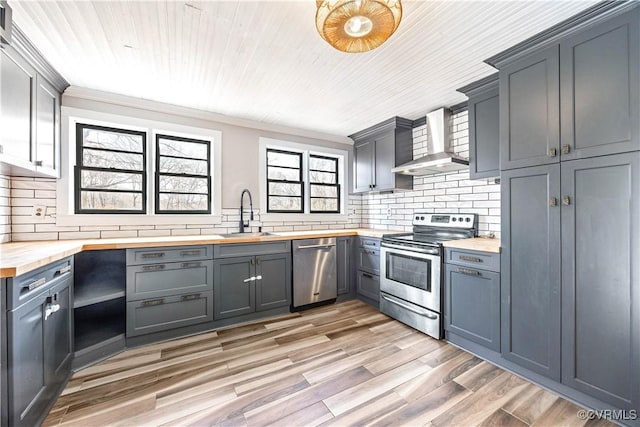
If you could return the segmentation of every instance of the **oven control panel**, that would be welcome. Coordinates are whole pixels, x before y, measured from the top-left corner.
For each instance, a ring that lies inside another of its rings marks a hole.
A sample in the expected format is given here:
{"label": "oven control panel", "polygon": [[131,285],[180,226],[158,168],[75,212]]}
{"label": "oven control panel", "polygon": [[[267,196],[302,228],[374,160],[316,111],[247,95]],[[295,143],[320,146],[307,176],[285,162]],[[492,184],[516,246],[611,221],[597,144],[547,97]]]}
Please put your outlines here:
{"label": "oven control panel", "polygon": [[423,213],[415,212],[413,218],[412,225],[445,227],[466,228],[474,228],[476,224],[476,214],[443,214]]}

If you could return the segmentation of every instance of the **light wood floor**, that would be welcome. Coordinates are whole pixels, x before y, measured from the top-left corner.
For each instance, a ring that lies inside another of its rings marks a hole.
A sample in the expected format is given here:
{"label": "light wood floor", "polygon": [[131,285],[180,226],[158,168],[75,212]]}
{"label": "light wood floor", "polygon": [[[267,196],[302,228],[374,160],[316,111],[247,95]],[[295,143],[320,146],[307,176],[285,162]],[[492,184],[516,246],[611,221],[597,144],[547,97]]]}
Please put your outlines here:
{"label": "light wood floor", "polygon": [[130,350],[75,374],[43,425],[118,426],[312,426],[319,425],[356,426],[366,425],[387,426],[407,425],[454,426],[480,425],[485,426],[582,426],[587,424],[576,416],[579,407],[450,345],[433,339],[391,319],[359,301],[350,301],[255,323]]}

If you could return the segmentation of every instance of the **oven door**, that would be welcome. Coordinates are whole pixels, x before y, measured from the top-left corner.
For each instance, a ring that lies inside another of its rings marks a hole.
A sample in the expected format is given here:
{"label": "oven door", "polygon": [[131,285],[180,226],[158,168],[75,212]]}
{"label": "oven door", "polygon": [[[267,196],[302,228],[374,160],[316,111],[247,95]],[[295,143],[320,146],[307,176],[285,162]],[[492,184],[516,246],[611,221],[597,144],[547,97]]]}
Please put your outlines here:
{"label": "oven door", "polygon": [[383,243],[381,247],[380,286],[381,291],[397,297],[433,311],[440,313],[441,283],[441,259],[439,254],[431,254],[412,248],[406,249],[393,245]]}

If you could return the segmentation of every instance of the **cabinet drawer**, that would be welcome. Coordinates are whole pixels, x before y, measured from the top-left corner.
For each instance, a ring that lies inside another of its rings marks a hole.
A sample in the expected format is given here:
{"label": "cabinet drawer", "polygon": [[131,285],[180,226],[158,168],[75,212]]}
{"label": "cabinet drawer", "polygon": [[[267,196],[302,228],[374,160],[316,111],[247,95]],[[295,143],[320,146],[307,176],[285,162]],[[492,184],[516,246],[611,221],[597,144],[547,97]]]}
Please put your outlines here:
{"label": "cabinet drawer", "polygon": [[364,296],[379,302],[380,285],[380,281],[379,276],[360,271],[359,270],[357,277],[357,293]]}
{"label": "cabinet drawer", "polygon": [[21,305],[44,290],[48,289],[68,277],[72,277],[73,273],[73,257],[68,257],[45,266],[33,271],[8,280],[8,309],[11,310]]}
{"label": "cabinet drawer", "polygon": [[140,249],[127,249],[126,258],[127,265],[137,265],[163,262],[186,261],[195,261],[199,260],[212,259],[213,250],[211,245],[203,245],[201,246],[193,246],[148,248]]}
{"label": "cabinet drawer", "polygon": [[287,240],[282,241],[278,241],[261,243],[241,244],[230,244],[214,245],[214,258],[225,258],[243,256],[263,255],[281,253],[291,253],[291,241]]}
{"label": "cabinet drawer", "polygon": [[445,263],[471,267],[478,269],[489,270],[489,271],[500,272],[500,253],[493,253],[468,250],[463,250],[452,248],[445,248]]}
{"label": "cabinet drawer", "polygon": [[208,292],[192,293],[132,302],[127,302],[127,337],[137,336],[207,322],[213,320],[213,290]]}
{"label": "cabinet drawer", "polygon": [[361,247],[357,249],[358,259],[358,269],[366,271],[375,274],[379,274],[380,266],[380,253],[378,249],[371,249],[368,247]]}
{"label": "cabinet drawer", "polygon": [[127,301],[131,301],[165,296],[188,292],[202,292],[213,291],[213,260],[193,261],[143,265],[127,267]]}
{"label": "cabinet drawer", "polygon": [[364,247],[372,249],[379,249],[380,247],[380,240],[378,239],[373,238],[359,237],[358,242],[359,240],[359,247]]}

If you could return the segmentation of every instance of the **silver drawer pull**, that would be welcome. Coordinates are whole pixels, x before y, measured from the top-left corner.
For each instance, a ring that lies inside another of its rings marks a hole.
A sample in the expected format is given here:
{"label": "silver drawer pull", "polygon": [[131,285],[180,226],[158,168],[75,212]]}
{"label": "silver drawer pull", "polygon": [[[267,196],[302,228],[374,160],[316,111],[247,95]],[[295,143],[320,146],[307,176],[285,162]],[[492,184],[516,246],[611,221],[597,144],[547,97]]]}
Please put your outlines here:
{"label": "silver drawer pull", "polygon": [[366,278],[372,279],[374,278],[372,274],[371,276],[371,274],[362,272],[363,273],[361,273],[363,277],[368,277]]}
{"label": "silver drawer pull", "polygon": [[255,277],[256,282],[257,281],[262,280],[262,277],[263,276],[259,275]]}
{"label": "silver drawer pull", "polygon": [[479,271],[468,269],[462,268],[458,268],[458,272],[462,274],[473,276],[481,276],[481,274]]}
{"label": "silver drawer pull", "polygon": [[317,244],[315,245],[302,245],[297,247],[297,249],[312,249],[316,248],[321,249],[321,248],[326,249],[336,246],[336,244]]}
{"label": "silver drawer pull", "polygon": [[29,291],[33,290],[46,284],[46,276],[35,281],[28,285],[28,287],[27,287]]}
{"label": "silver drawer pull", "polygon": [[68,272],[71,271],[72,267],[71,265],[68,265],[56,271],[55,276],[60,275]]}
{"label": "silver drawer pull", "polygon": [[425,309],[415,308],[404,303],[396,299],[383,294],[382,293],[382,298],[391,303],[401,307],[407,310],[435,321],[439,317],[435,314],[431,313]]}
{"label": "silver drawer pull", "polygon": [[183,268],[195,268],[200,267],[202,263],[200,262],[185,262],[187,263],[182,263],[181,266]]}
{"label": "silver drawer pull", "polygon": [[45,308],[45,320],[46,320],[54,313],[60,310],[60,305],[58,304],[47,304]]}
{"label": "silver drawer pull", "polygon": [[161,265],[155,265],[143,266],[142,270],[143,269],[145,271],[157,271],[166,269],[164,264],[159,264]]}
{"label": "silver drawer pull", "polygon": [[199,294],[195,294],[185,295],[181,297],[181,301],[187,301],[196,300],[201,298],[201,294],[197,293]]}
{"label": "silver drawer pull", "polygon": [[256,279],[256,277],[254,276],[251,277],[243,280],[243,283],[252,282],[250,281],[255,281]]}
{"label": "silver drawer pull", "polygon": [[483,261],[481,258],[469,256],[461,255],[459,257],[461,260],[478,263],[482,263]]}
{"label": "silver drawer pull", "polygon": [[164,257],[165,253],[144,253],[143,255],[142,253],[142,258],[160,258]]}
{"label": "silver drawer pull", "polygon": [[363,253],[371,255],[375,255],[376,253],[375,251],[371,250],[363,249]]}
{"label": "silver drawer pull", "polygon": [[143,301],[142,304],[143,307],[156,306],[164,304],[164,298],[160,298],[160,299],[151,300]]}
{"label": "silver drawer pull", "polygon": [[377,246],[376,242],[371,242],[365,241],[364,240],[363,245],[370,246]]}
{"label": "silver drawer pull", "polygon": [[201,251],[199,250],[193,250],[189,251],[182,251],[180,252],[180,256],[199,256],[201,255]]}

